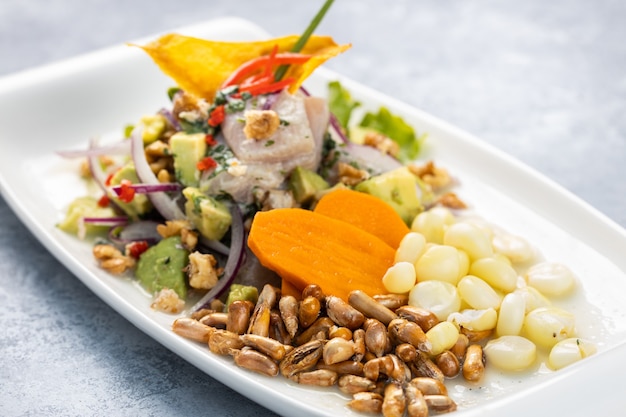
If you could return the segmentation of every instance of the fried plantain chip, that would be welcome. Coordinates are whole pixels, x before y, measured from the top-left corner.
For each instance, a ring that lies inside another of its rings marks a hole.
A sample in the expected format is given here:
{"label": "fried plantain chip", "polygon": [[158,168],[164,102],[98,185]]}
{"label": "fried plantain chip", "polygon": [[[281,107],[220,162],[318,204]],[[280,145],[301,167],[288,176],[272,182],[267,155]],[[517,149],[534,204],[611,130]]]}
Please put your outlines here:
{"label": "fried plantain chip", "polygon": [[[212,41],[175,34],[168,34],[144,46],[138,46],[150,55],[163,72],[174,80],[180,88],[199,97],[212,101],[221,84],[238,68],[247,61],[265,55],[269,55],[276,45],[279,52],[289,52],[298,39],[296,35],[254,42],[230,42]],[[337,45],[331,37],[312,35],[300,53],[313,56],[306,63],[299,65],[291,65],[285,77],[293,77],[296,81],[288,88],[291,93],[295,92],[303,82],[319,65],[350,48],[351,44]]]}

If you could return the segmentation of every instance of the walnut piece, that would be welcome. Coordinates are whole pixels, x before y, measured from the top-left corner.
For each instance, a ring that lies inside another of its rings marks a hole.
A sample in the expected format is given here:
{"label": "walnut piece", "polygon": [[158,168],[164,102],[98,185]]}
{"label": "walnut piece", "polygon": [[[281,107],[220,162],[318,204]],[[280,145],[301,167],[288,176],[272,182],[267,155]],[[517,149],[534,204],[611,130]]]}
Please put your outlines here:
{"label": "walnut piece", "polygon": [[201,289],[211,289],[216,285],[220,271],[216,268],[217,262],[214,256],[210,254],[204,254],[196,251],[189,255],[189,263],[186,269],[187,274],[189,278],[189,284],[192,288]]}
{"label": "walnut piece", "polygon": [[184,300],[180,299],[177,293],[173,290],[168,288],[164,288],[157,294],[151,306],[153,309],[173,314],[178,313],[182,311],[185,305]]}
{"label": "walnut piece", "polygon": [[344,184],[348,186],[353,186],[369,178],[369,174],[367,171],[356,168],[349,164],[342,162],[338,162],[338,169],[339,181]]}
{"label": "walnut piece", "polygon": [[278,129],[280,125],[280,120],[278,114],[272,110],[249,110],[244,113],[245,121],[244,133],[248,139],[262,140],[271,137]]}
{"label": "walnut piece", "polygon": [[417,176],[426,184],[432,187],[433,190],[439,190],[452,184],[452,179],[446,169],[435,166],[434,161],[429,161],[424,165],[420,166],[416,165],[410,165],[409,169],[413,174]]}
{"label": "walnut piece", "polygon": [[187,229],[191,230],[192,226],[190,222],[186,220],[174,220],[170,221],[166,221],[165,224],[159,224],[157,227],[157,231],[163,238],[167,238],[173,236],[180,235],[182,229]]}
{"label": "walnut piece", "polygon": [[364,145],[370,146],[375,148],[386,154],[388,154],[394,157],[398,156],[400,149],[399,145],[394,141],[388,137],[380,133],[376,132],[367,132],[364,137]]}
{"label": "walnut piece", "polygon": [[118,275],[135,266],[135,261],[131,256],[126,256],[119,250],[112,245],[104,244],[94,245],[93,252],[94,257],[99,261],[100,267],[110,273]]}

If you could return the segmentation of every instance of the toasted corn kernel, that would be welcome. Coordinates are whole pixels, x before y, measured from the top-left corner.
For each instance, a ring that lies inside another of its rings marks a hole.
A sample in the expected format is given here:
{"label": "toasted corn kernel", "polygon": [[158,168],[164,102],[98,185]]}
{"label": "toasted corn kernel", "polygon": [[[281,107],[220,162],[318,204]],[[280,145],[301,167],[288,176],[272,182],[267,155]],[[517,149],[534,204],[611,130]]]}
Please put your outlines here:
{"label": "toasted corn kernel", "polygon": [[332,320],[340,326],[346,327],[352,330],[359,328],[363,323],[365,319],[364,315],[362,313],[340,298],[335,296],[326,296],[325,300],[326,302],[326,313]]}
{"label": "toasted corn kernel", "polygon": [[374,300],[384,306],[393,311],[400,307],[404,306],[408,304],[408,294],[381,294],[379,295],[373,295]]}
{"label": "toasted corn kernel", "polygon": [[322,356],[322,353],[324,342],[320,340],[313,340],[295,348],[287,354],[279,364],[280,371],[282,375],[288,378],[293,377],[296,373],[312,370]]}
{"label": "toasted corn kernel", "polygon": [[476,382],[483,378],[485,367],[485,360],[482,347],[476,344],[472,344],[467,349],[464,362],[462,366],[462,374],[467,381]]}
{"label": "toasted corn kernel", "polygon": [[382,409],[383,399],[382,395],[372,392],[360,392],[353,394],[352,400],[347,403],[347,406],[354,410],[358,412],[369,413],[374,413],[376,414],[381,413]]}
{"label": "toasted corn kernel", "polygon": [[432,348],[432,345],[423,330],[417,324],[407,320],[398,318],[391,321],[388,326],[390,338],[397,343],[409,343],[411,344],[421,351],[430,352]]}
{"label": "toasted corn kernel", "polygon": [[331,370],[339,374],[344,375],[363,376],[363,368],[364,366],[362,362],[353,360],[346,361],[328,365],[324,364],[323,361],[318,362],[316,366],[319,369],[324,369]]}
{"label": "toasted corn kernel", "polygon": [[189,339],[204,343],[208,343],[210,336],[215,329],[205,325],[196,320],[189,318],[179,318],[174,321],[172,325],[172,330],[179,335]]}
{"label": "toasted corn kernel", "polygon": [[245,345],[253,348],[277,361],[282,360],[286,354],[287,351],[284,345],[278,341],[271,338],[252,334],[241,335],[241,339]]}
{"label": "toasted corn kernel", "polygon": [[396,314],[401,318],[414,322],[420,326],[422,330],[426,332],[434,326],[440,322],[436,315],[430,311],[423,308],[418,307],[409,305],[399,307],[396,311]]}
{"label": "toasted corn kernel", "polygon": [[228,314],[226,326],[226,330],[239,334],[244,334],[247,330],[249,326],[251,313],[255,305],[251,302],[246,300],[237,300],[230,303],[228,309]]}
{"label": "toasted corn kernel", "polygon": [[376,388],[376,384],[371,380],[367,378],[355,375],[342,375],[338,380],[338,386],[341,391],[346,394],[354,394],[358,392],[363,392],[372,391]]}
{"label": "toasted corn kernel", "polygon": [[292,338],[295,337],[299,327],[298,316],[299,303],[296,298],[290,295],[282,296],[279,301],[279,310],[285,326],[289,334]]}
{"label": "toasted corn kernel", "polygon": [[321,305],[319,300],[312,296],[308,296],[300,302],[298,315],[300,327],[303,328],[307,328],[319,317],[321,309]]}
{"label": "toasted corn kernel", "polygon": [[291,379],[300,384],[306,385],[319,386],[325,386],[325,387],[334,385],[337,383],[338,375],[336,372],[330,370],[320,369],[311,371],[296,373]]}
{"label": "toasted corn kernel", "polygon": [[355,343],[351,340],[349,341],[338,337],[337,338],[333,338],[326,342],[323,348],[323,353],[322,355],[324,363],[328,365],[345,361],[351,358],[355,352]]}
{"label": "toasted corn kernel", "polygon": [[426,353],[418,350],[417,353],[416,359],[411,363],[409,365],[412,372],[416,377],[425,377],[438,380],[443,383],[445,376],[439,368],[429,357]]}
{"label": "toasted corn kernel", "polygon": [[425,395],[424,398],[428,406],[429,410],[435,413],[448,413],[456,410],[457,406],[455,402],[449,397],[444,395]]}
{"label": "toasted corn kernel", "polygon": [[445,376],[449,378],[452,378],[459,374],[460,370],[460,363],[456,356],[450,351],[446,350],[435,357],[435,362]]}
{"label": "toasted corn kernel", "polygon": [[237,350],[233,350],[231,353],[234,359],[235,364],[243,368],[259,373],[270,376],[276,376],[278,373],[278,365],[269,357],[253,349],[247,348]]}
{"label": "toasted corn kernel", "polygon": [[406,400],[402,386],[400,384],[391,382],[385,388],[382,407],[383,416],[388,417],[403,417],[406,407]]}
{"label": "toasted corn kernel", "polygon": [[320,333],[322,333],[324,339],[328,337],[328,333],[330,329],[335,325],[331,319],[327,317],[320,317],[309,327],[300,334],[296,336],[295,343],[296,341],[296,345],[301,345],[309,341],[313,338]]}
{"label": "toasted corn kernel", "polygon": [[345,327],[334,326],[329,329],[329,338],[340,337],[346,340],[352,340],[353,336],[352,330],[351,330],[346,327]]}
{"label": "toasted corn kernel", "polygon": [[211,333],[208,344],[210,351],[219,355],[226,355],[231,354],[231,351],[243,348],[244,346],[241,336],[235,333],[220,329],[217,329]]}
{"label": "toasted corn kernel", "polygon": [[361,290],[355,290],[350,292],[348,299],[348,303],[353,307],[363,313],[366,317],[375,318],[382,322],[383,324],[388,325],[391,320],[392,320],[398,317],[395,313],[378,302]]}
{"label": "toasted corn kernel", "polygon": [[369,318],[364,322],[365,336],[365,344],[368,350],[376,356],[379,357],[384,355],[390,349],[391,343],[388,335],[387,328],[383,323],[378,320]]}
{"label": "toasted corn kernel", "polygon": [[425,395],[448,395],[447,389],[444,383],[440,380],[432,378],[426,377],[417,377],[409,381],[408,385],[414,386],[421,392]]}
{"label": "toasted corn kernel", "polygon": [[464,333],[460,333],[457,340],[454,345],[449,350],[454,354],[460,364],[464,360],[467,348],[470,343],[469,339]]}
{"label": "toasted corn kernel", "polygon": [[228,314],[220,312],[216,312],[205,315],[199,321],[203,324],[216,328],[222,329],[226,329],[228,321]]}
{"label": "toasted corn kernel", "polygon": [[409,417],[428,417],[429,412],[427,404],[425,400],[422,392],[414,386],[409,383],[405,388],[405,393],[407,404],[407,413]]}

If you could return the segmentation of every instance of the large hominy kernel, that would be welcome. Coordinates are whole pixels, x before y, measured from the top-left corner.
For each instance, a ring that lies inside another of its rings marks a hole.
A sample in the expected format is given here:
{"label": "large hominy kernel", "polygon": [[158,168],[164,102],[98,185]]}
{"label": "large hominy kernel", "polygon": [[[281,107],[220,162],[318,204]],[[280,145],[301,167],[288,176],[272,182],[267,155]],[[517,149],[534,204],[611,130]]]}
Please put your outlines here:
{"label": "large hominy kernel", "polygon": [[415,285],[416,281],[416,275],[414,265],[410,262],[403,261],[393,264],[386,272],[382,279],[383,284],[389,293],[402,294],[409,292]]}
{"label": "large hominy kernel", "polygon": [[543,294],[554,296],[559,296],[567,294],[574,287],[575,279],[573,274],[570,269],[560,263],[550,262],[542,262],[531,267],[526,274],[526,278],[528,285],[538,290]]}
{"label": "large hominy kernel", "polygon": [[509,335],[511,336],[503,336],[488,342],[484,349],[488,363],[500,369],[510,371],[520,371],[529,368],[535,362],[536,356],[536,347],[533,342],[523,337]]}
{"label": "large hominy kernel", "polygon": [[457,286],[459,294],[464,301],[473,308],[479,310],[491,308],[498,310],[503,297],[495,291],[487,282],[475,276],[467,275],[460,280]]}
{"label": "large hominy kernel", "polygon": [[476,226],[472,224],[464,222],[460,222],[451,225],[445,229],[443,241],[444,244],[456,247],[457,249],[464,250],[469,256],[472,261],[482,258],[492,256],[493,252],[489,236]]}
{"label": "large hominy kernel", "polygon": [[433,244],[427,248],[425,252],[419,259],[415,265],[415,270],[418,281],[435,280],[449,282],[455,286],[459,278],[460,258],[457,249],[451,246]]}
{"label": "large hominy kernel", "polygon": [[528,286],[524,286],[515,290],[514,292],[521,295],[523,297],[525,305],[525,315],[532,311],[538,308],[545,307],[549,307],[553,304],[549,299],[542,294],[536,289]]}
{"label": "large hominy kernel", "polygon": [[443,242],[445,220],[439,215],[431,210],[418,214],[414,219],[411,225],[411,231],[421,233],[428,242],[440,244]]}
{"label": "large hominy kernel", "polygon": [[444,322],[439,323],[426,332],[426,337],[431,343],[431,349],[430,354],[435,356],[452,347],[457,341],[459,334],[458,328],[451,322],[444,321]]}
{"label": "large hominy kernel", "polygon": [[436,315],[439,320],[444,321],[451,313],[459,311],[461,304],[461,299],[455,286],[449,283],[441,281],[424,281],[417,284],[409,293],[409,305],[423,308],[430,311]]}
{"label": "large hominy kernel", "polygon": [[401,241],[395,255],[395,263],[405,261],[415,264],[422,255],[426,249],[426,239],[422,234],[414,232],[409,232]]}
{"label": "large hominy kernel", "polygon": [[499,336],[508,335],[519,335],[523,326],[525,314],[525,301],[523,296],[520,293],[514,292],[505,296],[501,304],[496,328],[496,332]]}
{"label": "large hominy kernel", "polygon": [[569,365],[595,353],[597,348],[591,343],[582,339],[576,338],[568,338],[557,343],[551,350],[549,355],[548,364],[552,369],[557,370]]}
{"label": "large hominy kernel", "polygon": [[476,276],[482,279],[495,289],[501,290],[508,293],[512,291],[516,288],[517,280],[517,273],[511,266],[504,262],[491,257],[487,258],[482,258],[477,260],[472,263],[469,269],[469,274]]}
{"label": "large hominy kernel", "polygon": [[538,308],[527,314],[524,323],[524,328],[525,334],[530,340],[539,345],[550,348],[560,341],[575,336],[575,318],[573,314],[560,308],[554,307],[547,307],[545,308]]}
{"label": "large hominy kernel", "polygon": [[498,318],[498,314],[495,309],[489,307],[488,309],[480,310],[467,309],[450,315],[447,320],[463,328],[474,331],[483,331],[495,329]]}
{"label": "large hominy kernel", "polygon": [[521,263],[529,261],[534,257],[534,251],[531,245],[526,240],[520,237],[505,232],[495,233],[492,239],[492,245],[496,253],[504,255],[513,263]]}

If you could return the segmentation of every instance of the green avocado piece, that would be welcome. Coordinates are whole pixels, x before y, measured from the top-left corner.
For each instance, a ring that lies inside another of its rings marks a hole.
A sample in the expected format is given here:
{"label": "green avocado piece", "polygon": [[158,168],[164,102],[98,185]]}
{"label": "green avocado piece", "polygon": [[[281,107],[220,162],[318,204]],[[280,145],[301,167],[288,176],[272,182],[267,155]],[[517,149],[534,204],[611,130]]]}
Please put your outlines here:
{"label": "green avocado piece", "polygon": [[[65,218],[61,222],[57,224],[58,228],[68,233],[78,234],[81,228],[80,223],[82,218],[87,217],[105,218],[110,217],[115,217],[115,213],[113,209],[109,207],[100,207],[96,198],[89,196],[83,196],[75,199],[69,206]],[[106,232],[111,226],[101,226],[89,224],[85,224],[85,234],[94,234]]]}
{"label": "green avocado piece", "polygon": [[222,239],[228,230],[232,222],[232,217],[228,208],[221,202],[214,198],[203,193],[198,189],[194,187],[187,187],[182,191],[186,199],[185,208],[186,216],[198,230],[201,235],[211,240],[218,240]]}
{"label": "green avocado piece", "polygon": [[411,173],[407,167],[402,167],[370,178],[362,182],[355,186],[355,190],[367,193],[377,197],[390,204],[401,217],[407,225],[411,224],[414,218],[423,208],[420,198],[421,192],[417,181],[417,177]]}
{"label": "green avocado piece", "polygon": [[304,204],[311,202],[319,191],[325,190],[330,187],[329,183],[316,173],[312,171],[299,166],[297,166],[292,172],[289,178],[289,186],[297,203]]}
{"label": "green avocado piece", "polygon": [[184,270],[188,263],[189,252],[183,246],[179,236],[173,236],[164,239],[144,252],[140,257],[137,266],[135,274],[142,286],[151,293],[155,293],[165,288],[171,289],[175,291],[181,299],[186,299],[187,293],[186,276]]}
{"label": "green avocado piece", "polygon": [[[133,218],[137,218],[151,211],[152,205],[147,195],[145,194],[136,194],[130,203],[126,203],[120,200],[117,196],[113,196],[116,203],[126,214]],[[134,184],[140,183],[141,182],[138,177],[133,163],[129,162],[117,171],[114,174],[111,178],[110,183],[112,186],[121,184],[122,180],[127,180]]]}
{"label": "green avocado piece", "polygon": [[258,297],[258,289],[253,286],[249,286],[238,284],[231,284],[225,305],[226,312],[228,307],[232,302],[241,300],[242,301],[246,300],[256,304]]}
{"label": "green avocado piece", "polygon": [[196,168],[197,163],[205,157],[207,146],[204,133],[189,134],[182,132],[178,132],[171,137],[169,142],[174,161],[174,167],[177,179],[185,186],[197,186],[200,176],[200,171]]}

